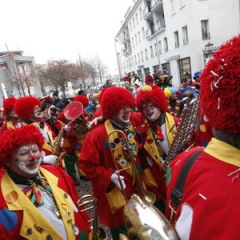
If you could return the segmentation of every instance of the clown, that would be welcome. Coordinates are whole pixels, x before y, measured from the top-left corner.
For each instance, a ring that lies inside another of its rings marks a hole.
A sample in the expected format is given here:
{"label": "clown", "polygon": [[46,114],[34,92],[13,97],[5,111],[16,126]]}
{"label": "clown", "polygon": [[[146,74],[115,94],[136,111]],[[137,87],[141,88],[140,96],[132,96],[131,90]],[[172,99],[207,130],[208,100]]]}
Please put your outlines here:
{"label": "clown", "polygon": [[26,97],[22,97],[17,100],[14,106],[14,110],[19,118],[22,122],[23,125],[32,124],[40,130],[45,139],[42,151],[42,153],[44,156],[43,163],[48,164],[55,164],[57,160],[57,156],[53,155],[52,154],[53,146],[55,135],[53,131],[48,124],[44,123],[46,122],[42,120],[41,104],[40,100],[34,97],[30,96]]}
{"label": "clown", "polygon": [[1,128],[1,132],[3,133],[7,130],[14,129],[14,128],[18,128],[22,125],[21,124],[17,115],[14,110],[14,106],[17,100],[17,99],[13,97],[10,97],[3,100],[4,115],[5,119],[5,120]]}
{"label": "clown", "polygon": [[[208,62],[201,75],[201,83],[200,102],[204,115],[213,129],[213,137],[206,148],[193,148],[176,156],[169,165],[168,171],[167,202],[171,204],[167,209],[166,214],[169,218],[174,212],[172,221],[176,228],[180,239],[218,239],[239,239],[240,233],[239,222],[236,220],[240,214],[239,202],[240,196],[240,180],[239,176],[240,164],[240,113],[239,109],[240,105],[240,57],[239,53],[240,47],[240,35],[233,38],[219,48],[218,52],[216,52]],[[179,182],[182,181],[182,170],[185,164],[189,162],[192,156],[201,149],[200,156],[196,157],[187,175],[182,193],[182,197],[178,208],[172,200],[172,189],[176,187],[176,183],[179,176],[181,176]],[[218,227],[224,224],[224,228]]]}
{"label": "clown", "polygon": [[[78,163],[78,159],[80,158],[81,150],[83,141],[88,130],[87,124],[89,120],[90,117],[87,111],[83,109],[83,113],[77,118],[72,121],[71,120],[67,119],[64,115],[64,112],[60,113],[59,117],[58,118],[59,120],[66,124],[65,130],[63,136],[64,140],[63,144],[63,148],[66,152],[68,154],[64,157],[64,161],[66,169],[68,173],[72,178],[77,186],[80,185],[80,181],[77,177],[76,166],[76,164],[79,172],[80,178],[80,179],[85,180],[89,180],[84,176],[86,175],[82,172]],[[88,106],[89,102],[88,98],[86,96],[80,95],[76,95],[73,100],[81,103],[84,109]],[[78,129],[80,130],[78,133]],[[70,125],[69,123],[71,121]]]}
{"label": "clown", "polygon": [[[86,136],[81,150],[80,165],[82,170],[91,181],[93,192],[97,199],[99,207],[97,209],[100,222],[110,228],[113,238],[114,239],[118,239],[120,233],[125,233],[123,214],[123,208],[126,204],[126,200],[122,191],[124,189],[128,200],[132,194],[137,191],[135,184],[135,179],[132,172],[132,163],[128,159],[130,156],[126,154],[126,149],[121,147],[121,142],[118,135],[118,131],[121,131],[125,137],[129,145],[130,153],[138,166],[138,160],[136,156],[137,146],[134,130],[130,122],[130,116],[132,112],[134,104],[134,99],[131,93],[126,89],[119,87],[112,87],[106,89],[104,93],[101,97],[101,109],[105,121],[93,128]],[[115,171],[120,170],[121,172],[119,178]],[[121,171],[121,170],[126,168],[127,170]]]}
{"label": "clown", "polygon": [[163,91],[157,85],[148,85],[143,87],[142,87],[136,98],[136,105],[139,111],[131,114],[131,122],[135,128],[139,136],[139,156],[141,160],[141,164],[143,167],[143,179],[148,191],[154,192],[156,194],[157,200],[155,204],[161,211],[164,211],[166,194],[165,177],[165,170],[164,161],[174,137],[174,131],[176,131],[176,126],[178,122],[178,119],[167,112],[168,102]]}
{"label": "clown", "polygon": [[90,227],[87,221],[88,217],[82,213],[77,207],[77,203],[79,197],[76,191],[75,186],[71,179],[62,169],[49,165],[40,165],[42,160],[41,150],[44,143],[44,139],[40,131],[34,125],[26,125],[19,128],[6,131],[0,138],[1,143],[0,148],[0,153],[1,165],[4,169],[1,178],[0,205],[0,218],[5,220],[0,223],[0,231],[1,239],[7,239],[11,240],[18,239],[78,239],[87,239],[90,232]]}

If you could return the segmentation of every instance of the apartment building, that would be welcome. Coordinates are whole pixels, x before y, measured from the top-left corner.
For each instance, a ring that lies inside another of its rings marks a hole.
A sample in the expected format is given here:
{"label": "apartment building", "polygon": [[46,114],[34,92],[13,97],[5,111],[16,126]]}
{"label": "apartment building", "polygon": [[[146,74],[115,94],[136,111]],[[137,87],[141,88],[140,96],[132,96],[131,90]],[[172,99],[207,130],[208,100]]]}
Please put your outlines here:
{"label": "apartment building", "polygon": [[135,0],[126,13],[122,25],[115,38],[115,45],[120,78],[124,78],[128,73],[136,72],[143,81],[148,72],[153,73],[166,67],[173,75],[173,86],[179,86],[181,77],[188,72],[192,77],[195,72],[202,70],[213,53],[216,52],[219,46],[235,35],[239,34],[240,28],[240,0]]}

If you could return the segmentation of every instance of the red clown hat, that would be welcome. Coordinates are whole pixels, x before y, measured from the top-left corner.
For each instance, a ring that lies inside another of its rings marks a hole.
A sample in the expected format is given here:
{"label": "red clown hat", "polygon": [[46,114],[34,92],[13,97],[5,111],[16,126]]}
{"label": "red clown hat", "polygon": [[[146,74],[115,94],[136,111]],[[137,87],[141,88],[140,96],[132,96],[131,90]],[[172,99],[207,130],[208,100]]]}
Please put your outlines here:
{"label": "red clown hat", "polygon": [[148,104],[149,102],[153,103],[156,107],[160,109],[161,112],[165,112],[167,111],[168,103],[167,99],[162,89],[161,89],[156,85],[145,85],[147,86],[143,86],[137,95],[136,100],[136,104],[139,111],[142,111],[142,105],[144,104]]}
{"label": "red clown hat", "polygon": [[240,134],[240,125],[239,121],[240,117],[240,56],[240,34],[230,40],[226,43],[222,45],[219,49],[212,57],[203,71],[201,75],[201,90],[200,95],[201,105],[208,120],[211,126],[218,130],[221,130],[230,134]]}
{"label": "red clown hat", "polygon": [[3,102],[4,114],[6,115],[10,114],[8,113],[14,109],[15,102],[16,104],[17,99],[13,97],[10,97],[3,100]]}
{"label": "red clown hat", "polygon": [[102,94],[101,102],[101,106],[103,115],[105,118],[109,118],[113,116],[114,114],[118,113],[121,108],[125,106],[129,106],[129,107],[133,108],[134,104],[134,99],[131,92],[130,92],[124,88],[120,87],[109,87],[109,88],[105,90],[103,96]]}
{"label": "red clown hat", "polygon": [[16,113],[21,120],[28,120],[35,106],[39,106],[40,108],[41,103],[39,99],[35,97],[29,96],[25,97],[22,97],[17,100],[15,104],[14,109]]}
{"label": "red clown hat", "polygon": [[13,129],[7,131],[2,135],[0,135],[0,143],[1,141],[0,148],[0,165],[1,167],[6,166],[7,162],[19,147],[23,145],[31,144],[37,144],[39,148],[40,152],[42,149],[42,147],[44,143],[44,139],[42,134],[34,125],[30,124],[31,125],[23,125],[19,128]]}

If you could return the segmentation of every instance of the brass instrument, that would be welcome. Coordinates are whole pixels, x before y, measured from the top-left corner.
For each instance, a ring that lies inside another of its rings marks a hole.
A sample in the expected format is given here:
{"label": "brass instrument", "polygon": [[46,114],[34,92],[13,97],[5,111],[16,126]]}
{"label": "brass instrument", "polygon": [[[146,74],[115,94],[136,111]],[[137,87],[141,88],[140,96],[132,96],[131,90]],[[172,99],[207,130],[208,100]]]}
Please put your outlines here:
{"label": "brass instrument", "polygon": [[[114,155],[114,151],[119,150],[117,149],[122,149],[124,154],[125,159],[123,160],[127,160],[132,166],[132,168],[133,176],[136,181],[137,189],[138,189],[140,198],[147,202],[152,204],[156,201],[156,197],[154,193],[147,191],[144,189],[140,179],[139,178],[136,167],[135,161],[132,156],[132,153],[129,147],[129,143],[123,131],[119,130],[114,130],[109,133],[108,138],[109,147],[111,151],[113,159],[115,159]],[[117,135],[113,142],[116,144],[111,144],[111,135],[113,135],[113,133]],[[114,160],[116,168],[116,172],[119,177],[119,171],[116,163]]]}
{"label": "brass instrument", "polygon": [[[109,229],[98,223],[97,212],[97,203],[96,205],[97,200],[95,196],[90,194],[87,194],[80,198],[77,203],[77,207],[79,208],[81,212],[83,212],[87,211],[89,216],[93,217],[91,218],[90,218],[88,222],[90,223],[92,230],[92,236],[91,240],[107,240],[111,239],[111,234]],[[81,210],[81,207],[85,207],[83,208]]]}
{"label": "brass instrument", "polygon": [[84,117],[85,116],[80,116],[80,117],[76,119],[74,129],[74,136],[78,139],[80,140],[84,138],[86,134],[87,133],[89,132],[89,128],[88,127],[87,122]]}
{"label": "brass instrument", "polygon": [[168,154],[164,163],[166,167],[174,157],[181,152],[185,151],[193,146],[194,142],[190,143],[193,139],[193,132],[196,128],[198,134],[199,128],[200,120],[198,120],[199,110],[200,101],[199,98],[196,98],[186,104],[184,108],[182,113],[179,118],[180,122],[178,127],[177,128],[176,134],[168,152]]}
{"label": "brass instrument", "polygon": [[[115,155],[113,151],[117,151],[121,148],[124,153],[124,157],[131,162],[133,174],[136,179],[136,183],[139,191],[139,195],[133,194],[129,200],[125,199],[127,203],[124,207],[124,221],[128,236],[121,234],[120,233],[119,240],[137,239],[142,240],[160,239],[165,240],[179,240],[178,236],[175,230],[163,214],[156,207],[152,206],[156,199],[156,195],[151,192],[146,191],[143,186],[138,176],[135,162],[132,157],[132,153],[129,147],[129,143],[124,133],[120,130],[114,130],[109,133],[108,140],[109,146],[112,154],[113,160]],[[116,169],[115,173],[120,177],[119,173],[125,169],[119,170],[114,159]],[[114,144],[112,144],[111,139],[111,134],[115,134],[114,139]],[[126,199],[126,193],[122,186],[121,181],[119,181],[121,185],[123,193]]]}
{"label": "brass instrument", "polygon": [[72,120],[67,124],[65,124],[60,121],[62,124],[61,130],[59,132],[57,137],[54,142],[53,146],[53,150],[52,154],[58,156],[56,163],[57,166],[62,166],[63,168],[63,160],[64,158],[67,154],[65,150],[61,147],[61,144],[63,144],[63,140],[64,128],[66,126],[70,126],[73,121],[74,121],[82,115],[83,111],[83,105],[79,102],[73,102],[69,104],[68,104],[66,108],[64,110],[64,115],[67,119]]}
{"label": "brass instrument", "polygon": [[52,154],[57,156],[58,158],[55,165],[58,166],[63,167],[63,160],[64,158],[67,154],[65,150],[64,149],[63,150],[61,146],[63,139],[64,127],[62,127],[58,134],[58,135],[54,141],[53,145],[53,149]]}

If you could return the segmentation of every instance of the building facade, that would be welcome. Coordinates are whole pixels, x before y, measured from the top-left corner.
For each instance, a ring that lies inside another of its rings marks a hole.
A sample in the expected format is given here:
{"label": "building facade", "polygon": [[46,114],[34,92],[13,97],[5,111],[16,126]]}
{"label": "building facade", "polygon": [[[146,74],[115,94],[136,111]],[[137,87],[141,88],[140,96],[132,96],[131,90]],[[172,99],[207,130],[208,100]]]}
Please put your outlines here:
{"label": "building facade", "polygon": [[[7,97],[13,96],[17,98],[20,97],[30,95],[37,97],[41,97],[42,93],[39,81],[35,73],[35,64],[34,57],[24,56],[22,55],[23,51],[10,51],[6,52],[0,52],[0,81],[1,85],[0,89],[0,99],[9,98]],[[2,101],[0,101],[0,105],[2,106]]]}
{"label": "building facade", "polygon": [[149,71],[152,74],[160,69],[166,68],[172,73],[173,77],[172,82],[175,87],[179,86],[181,77],[188,72],[192,77],[194,73],[203,69],[211,55],[226,41],[239,33],[240,29],[240,0],[142,0],[134,0],[132,5],[126,12],[122,25],[115,38],[115,46],[120,78],[124,78],[128,74],[137,73],[142,81]]}

